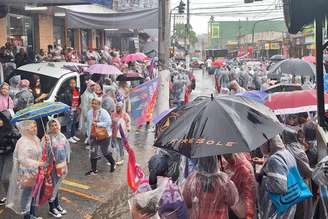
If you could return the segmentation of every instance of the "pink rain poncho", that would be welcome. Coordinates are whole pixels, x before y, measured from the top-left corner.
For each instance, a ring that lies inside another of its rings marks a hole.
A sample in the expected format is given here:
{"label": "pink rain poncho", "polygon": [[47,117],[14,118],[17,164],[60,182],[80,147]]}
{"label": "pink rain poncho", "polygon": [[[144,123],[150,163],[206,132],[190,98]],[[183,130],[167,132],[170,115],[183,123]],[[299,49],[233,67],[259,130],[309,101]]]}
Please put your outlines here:
{"label": "pink rain poncho", "polygon": [[237,189],[235,185],[229,178],[227,174],[219,171],[216,157],[210,157],[206,158],[199,158],[199,170],[195,172],[187,178],[185,183],[183,187],[183,196],[189,212],[189,219],[228,219],[228,207],[235,205],[238,201],[238,193]]}
{"label": "pink rain poncho", "polygon": [[238,190],[239,194],[239,201],[232,208],[235,214],[241,218],[245,218],[247,217],[252,219],[255,213],[256,201],[256,182],[253,169],[251,165],[248,161],[243,154],[234,154],[233,157],[234,162],[227,162],[226,166],[224,167],[224,171],[227,172],[231,179],[235,184]]}
{"label": "pink rain poncho", "polygon": [[30,136],[26,134],[26,130],[34,121],[24,121],[19,124],[19,129],[22,136],[17,142],[13,157],[13,167],[11,176],[10,180],[10,184],[7,196],[7,207],[13,210],[18,214],[27,214],[30,210],[32,199],[32,189],[35,183],[36,177],[38,173],[39,162],[41,161],[42,151],[42,146],[40,141],[37,136]]}

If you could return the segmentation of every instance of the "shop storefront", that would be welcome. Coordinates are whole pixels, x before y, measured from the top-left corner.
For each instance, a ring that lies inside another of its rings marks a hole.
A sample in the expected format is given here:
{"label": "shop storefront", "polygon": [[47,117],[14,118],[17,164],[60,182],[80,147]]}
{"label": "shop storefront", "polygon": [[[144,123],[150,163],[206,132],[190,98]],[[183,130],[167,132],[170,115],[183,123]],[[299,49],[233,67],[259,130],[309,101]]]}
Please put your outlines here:
{"label": "shop storefront", "polygon": [[22,15],[14,14],[8,14],[7,17],[7,35],[10,42],[14,44],[17,48],[23,47],[25,48],[34,49],[34,23],[32,17]]}
{"label": "shop storefront", "polygon": [[89,35],[88,30],[81,30],[81,51],[84,52],[82,51],[87,51],[89,48]]}
{"label": "shop storefront", "polygon": [[64,40],[65,34],[64,36],[65,30],[65,22],[64,18],[60,17],[54,17],[53,22],[53,28],[54,44],[58,46],[64,47]]}

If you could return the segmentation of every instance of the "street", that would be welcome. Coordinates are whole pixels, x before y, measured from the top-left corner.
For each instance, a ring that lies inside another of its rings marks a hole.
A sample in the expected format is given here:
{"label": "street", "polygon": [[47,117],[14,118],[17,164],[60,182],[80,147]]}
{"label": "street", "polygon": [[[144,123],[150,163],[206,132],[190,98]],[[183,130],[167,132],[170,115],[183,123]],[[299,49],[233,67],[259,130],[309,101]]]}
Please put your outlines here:
{"label": "street", "polygon": [[[126,161],[123,166],[118,166],[114,173],[110,173],[110,168],[103,158],[99,163],[99,174],[96,176],[84,176],[84,173],[88,171],[90,167],[90,162],[88,156],[88,152],[82,142],[78,144],[72,144],[72,153],[71,162],[69,168],[69,173],[64,182],[60,192],[60,197],[62,205],[67,209],[68,213],[64,218],[75,219],[79,219],[100,218],[104,219],[123,218],[129,218],[130,215],[128,206],[129,190],[126,179]],[[154,136],[152,131],[142,127],[140,130],[132,129],[129,136],[129,143],[134,147],[138,163],[143,166],[146,173],[147,171],[147,163],[154,151],[152,144],[154,140]],[[213,80],[205,73],[203,74],[201,70],[193,70],[197,81],[196,89],[191,93],[191,99],[201,95],[209,95],[214,92]],[[0,208],[0,218],[9,219],[16,219],[20,218],[8,209]],[[38,214],[44,218],[51,218],[48,213],[48,206],[38,209]],[[128,156],[125,154],[125,162]]]}

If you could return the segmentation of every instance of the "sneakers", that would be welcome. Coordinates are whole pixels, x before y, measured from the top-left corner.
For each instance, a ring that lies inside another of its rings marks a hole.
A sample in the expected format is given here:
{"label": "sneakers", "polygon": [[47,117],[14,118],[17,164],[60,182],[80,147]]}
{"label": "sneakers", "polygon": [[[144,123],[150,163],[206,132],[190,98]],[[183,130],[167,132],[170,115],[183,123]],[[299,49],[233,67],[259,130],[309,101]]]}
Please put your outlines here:
{"label": "sneakers", "polygon": [[31,219],[44,219],[42,217],[38,217],[38,216],[31,215]]}
{"label": "sneakers", "polygon": [[85,148],[86,150],[90,150],[91,148],[90,144],[89,146],[88,144]]}
{"label": "sneakers", "polygon": [[80,138],[79,138],[75,136],[71,137],[74,139],[72,140],[78,141],[76,142],[80,141]]}
{"label": "sneakers", "polygon": [[86,174],[85,172],[85,176],[93,176],[97,175],[98,171],[97,170],[95,171],[90,170],[90,172],[89,170]]}
{"label": "sneakers", "polygon": [[69,142],[74,144],[77,143],[76,139],[75,141],[72,137],[68,139]]}
{"label": "sneakers", "polygon": [[59,210],[55,208],[50,210],[49,209],[49,214],[53,216],[55,218],[61,218],[62,216],[62,214],[58,211]]}
{"label": "sneakers", "polygon": [[6,199],[7,201],[6,197],[2,197],[4,198],[0,199],[0,206],[4,206],[6,203]]}
{"label": "sneakers", "polygon": [[116,165],[112,166],[111,165],[111,169],[110,172],[114,172],[116,168]]}
{"label": "sneakers", "polygon": [[84,144],[88,144],[88,138],[86,138],[84,142]]}
{"label": "sneakers", "polygon": [[58,210],[61,215],[63,215],[67,214],[67,211],[64,209],[59,205],[58,205],[56,209]]}
{"label": "sneakers", "polygon": [[123,165],[124,161],[125,160],[121,160],[115,163],[118,165]]}

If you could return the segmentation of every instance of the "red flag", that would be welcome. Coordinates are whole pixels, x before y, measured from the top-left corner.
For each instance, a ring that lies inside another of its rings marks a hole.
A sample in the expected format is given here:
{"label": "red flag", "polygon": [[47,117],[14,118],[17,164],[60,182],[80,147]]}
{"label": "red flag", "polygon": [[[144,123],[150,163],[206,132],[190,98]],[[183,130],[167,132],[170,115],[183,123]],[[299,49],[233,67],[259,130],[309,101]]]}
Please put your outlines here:
{"label": "red flag", "polygon": [[127,182],[132,191],[136,191],[140,185],[148,181],[145,177],[145,175],[142,169],[136,162],[135,152],[134,151],[129,144],[122,127],[120,124],[119,129],[123,141],[123,145],[127,151],[128,153],[128,157],[127,176]]}

